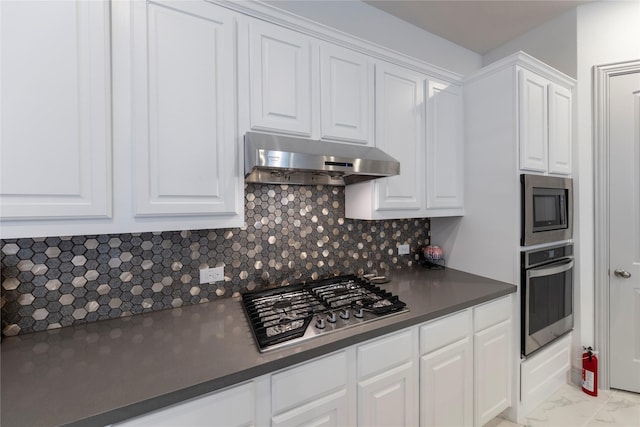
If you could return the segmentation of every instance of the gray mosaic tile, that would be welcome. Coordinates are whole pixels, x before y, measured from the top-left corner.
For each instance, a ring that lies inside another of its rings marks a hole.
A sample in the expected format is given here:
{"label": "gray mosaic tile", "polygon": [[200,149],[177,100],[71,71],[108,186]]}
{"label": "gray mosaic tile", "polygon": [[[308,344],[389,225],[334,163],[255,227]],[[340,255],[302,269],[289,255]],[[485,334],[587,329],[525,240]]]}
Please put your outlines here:
{"label": "gray mosaic tile", "polygon": [[[429,219],[363,221],[344,219],[344,188],[315,186],[283,186],[247,184],[245,194],[245,224],[242,228],[129,234],[49,237],[38,239],[7,239],[0,242],[2,325],[3,337],[164,309],[205,302],[274,284],[286,285],[302,278],[314,278],[348,272],[385,274],[391,269],[406,267],[416,261],[419,248],[429,243]],[[224,282],[199,285],[199,268],[225,267]],[[411,246],[412,256],[397,257],[397,245],[406,243]]]}

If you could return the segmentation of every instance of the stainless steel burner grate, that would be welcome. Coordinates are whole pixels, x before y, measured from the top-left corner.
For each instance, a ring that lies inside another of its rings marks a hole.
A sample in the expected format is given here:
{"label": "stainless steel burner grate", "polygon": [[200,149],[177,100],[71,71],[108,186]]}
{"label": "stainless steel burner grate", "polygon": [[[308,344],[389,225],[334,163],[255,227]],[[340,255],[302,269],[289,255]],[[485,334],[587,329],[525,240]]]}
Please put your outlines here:
{"label": "stainless steel burner grate", "polygon": [[395,296],[370,283],[367,279],[353,275],[346,275],[272,289],[247,293],[243,294],[243,306],[247,315],[260,350],[264,351],[290,344],[324,333],[378,319],[385,316],[407,311],[406,305]]}

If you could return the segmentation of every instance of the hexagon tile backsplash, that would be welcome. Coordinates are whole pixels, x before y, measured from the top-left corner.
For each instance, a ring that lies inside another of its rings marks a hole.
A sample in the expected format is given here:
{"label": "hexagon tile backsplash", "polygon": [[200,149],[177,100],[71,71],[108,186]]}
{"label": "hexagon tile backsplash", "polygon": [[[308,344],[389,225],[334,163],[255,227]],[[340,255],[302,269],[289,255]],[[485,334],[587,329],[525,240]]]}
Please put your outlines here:
{"label": "hexagon tile backsplash", "polygon": [[[344,187],[260,185],[247,184],[245,194],[245,227],[226,229],[38,238],[1,240],[1,287],[2,335],[8,336],[204,302],[271,284],[287,284],[303,279],[350,272],[386,274],[391,269],[409,266],[417,259],[418,248],[429,243],[429,219],[364,221],[344,219]],[[199,268],[225,266],[225,281],[213,284],[199,285]],[[397,245],[409,243],[413,253],[409,256],[397,256]]]}

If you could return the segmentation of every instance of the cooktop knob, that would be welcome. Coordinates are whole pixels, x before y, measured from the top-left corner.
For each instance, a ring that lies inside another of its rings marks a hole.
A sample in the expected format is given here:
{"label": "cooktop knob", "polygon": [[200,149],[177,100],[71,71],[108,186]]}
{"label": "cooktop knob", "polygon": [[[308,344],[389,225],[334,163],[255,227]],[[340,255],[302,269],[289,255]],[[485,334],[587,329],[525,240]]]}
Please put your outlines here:
{"label": "cooktop knob", "polygon": [[354,317],[359,318],[363,318],[364,316],[364,309],[361,307],[354,309]]}
{"label": "cooktop knob", "polygon": [[327,315],[327,316],[326,320],[331,323],[335,323],[337,321],[337,317],[335,312],[329,312]]}
{"label": "cooktop knob", "polygon": [[344,308],[340,310],[340,317],[345,320],[350,318],[350,313],[348,308]]}
{"label": "cooktop knob", "polygon": [[324,329],[325,327],[325,323],[324,319],[320,318],[321,317],[316,317],[316,328],[320,329]]}

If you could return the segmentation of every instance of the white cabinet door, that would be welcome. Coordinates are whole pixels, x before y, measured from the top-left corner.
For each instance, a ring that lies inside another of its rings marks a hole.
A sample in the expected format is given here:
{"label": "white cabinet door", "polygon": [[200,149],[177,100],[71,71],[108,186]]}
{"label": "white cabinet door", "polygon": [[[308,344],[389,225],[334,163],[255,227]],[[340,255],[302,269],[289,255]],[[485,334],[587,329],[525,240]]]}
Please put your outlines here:
{"label": "white cabinet door", "polygon": [[112,212],[111,175],[111,117],[109,1],[26,2],[15,1],[0,3],[1,25],[1,114],[0,215],[2,219],[109,218]]}
{"label": "white cabinet door", "polygon": [[462,87],[434,81],[429,81],[428,86],[426,104],[427,109],[426,142],[427,147],[426,160],[426,210],[439,209],[459,209],[459,213],[462,214],[464,185],[463,178],[463,150]]}
{"label": "white cabinet door", "polygon": [[334,45],[324,44],[320,48],[320,87],[321,109],[321,138],[325,139],[363,143],[371,143],[371,126],[373,122],[373,78],[373,68],[367,56]]}
{"label": "white cabinet door", "polygon": [[418,425],[418,413],[415,403],[417,395],[415,366],[413,362],[410,362],[358,383],[358,425],[370,427],[375,426],[392,426],[399,427],[404,426],[409,427]]}
{"label": "white cabinet door", "polygon": [[312,113],[311,39],[300,33],[258,20],[252,20],[249,26],[249,46],[250,110],[251,129],[275,131],[305,136],[310,136],[312,131],[311,121]]}
{"label": "white cabinet door", "polygon": [[421,357],[420,364],[420,392],[421,416],[420,427],[436,427],[445,426],[460,427],[473,425],[473,348],[471,335],[459,341]]}
{"label": "white cabinet door", "polygon": [[113,425],[113,427],[163,427],[190,426],[194,427],[203,426],[246,427],[263,424],[256,419],[255,403],[256,395],[253,383],[248,383],[214,393],[144,415]]}
{"label": "white cabinet door", "polygon": [[511,321],[507,320],[475,333],[474,341],[475,411],[475,425],[480,426],[491,420],[505,409],[511,406],[511,381],[512,363],[511,356],[512,352],[511,345]]}
{"label": "white cabinet door", "polygon": [[200,215],[218,215],[237,216],[242,222],[238,199],[242,191],[237,169],[237,142],[235,126],[235,24],[233,16],[225,9],[202,2],[153,3],[133,2],[134,39],[133,59],[134,77],[134,146],[135,216]]}
{"label": "white cabinet door", "polygon": [[549,173],[562,174],[566,175],[571,174],[572,136],[572,95],[570,90],[561,86],[554,84],[549,84],[549,110],[548,115],[549,125]]}
{"label": "white cabinet door", "polygon": [[417,328],[411,328],[390,334],[363,344],[357,347],[357,374],[358,426],[416,426],[419,419],[417,402],[419,390],[417,380]]}
{"label": "white cabinet door", "polygon": [[520,169],[540,172],[547,172],[548,122],[548,100],[547,80],[527,70],[519,70],[519,113]]}
{"label": "white cabinet door", "polygon": [[388,63],[381,63],[376,66],[376,146],[390,155],[400,162],[400,175],[376,181],[377,191],[375,210],[407,210],[406,217],[411,217],[411,211],[417,211],[423,207],[425,182],[424,167],[425,150],[424,137],[424,86],[425,76]]}

